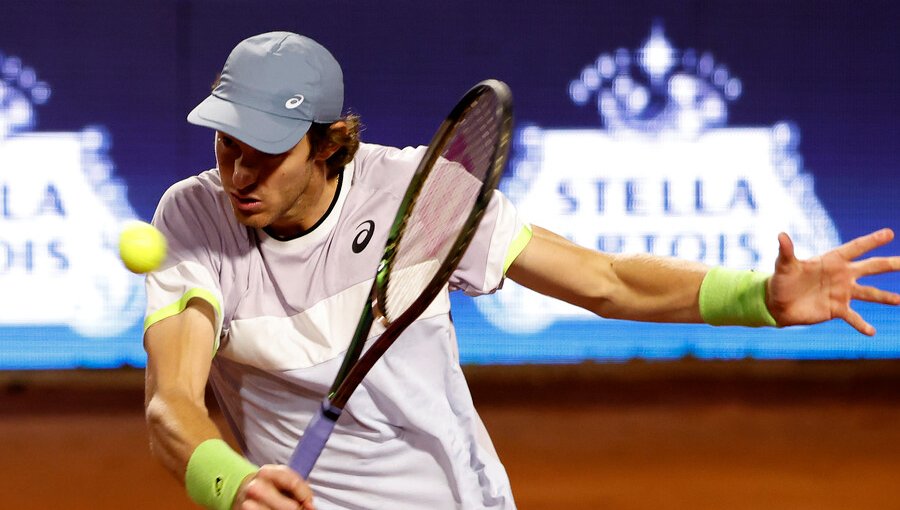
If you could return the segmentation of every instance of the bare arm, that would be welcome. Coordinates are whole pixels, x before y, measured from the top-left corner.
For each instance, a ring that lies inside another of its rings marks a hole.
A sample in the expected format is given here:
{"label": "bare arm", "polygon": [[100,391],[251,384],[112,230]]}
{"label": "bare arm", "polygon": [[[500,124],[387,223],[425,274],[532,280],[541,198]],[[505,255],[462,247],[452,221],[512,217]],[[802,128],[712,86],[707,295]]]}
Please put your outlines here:
{"label": "bare arm", "polygon": [[169,471],[179,480],[183,480],[188,460],[196,447],[205,440],[222,436],[209,416],[204,400],[205,390],[213,356],[214,338],[214,313],[210,304],[195,298],[182,313],[165,319],[153,325],[146,331],[144,343],[148,355],[145,394],[145,409],[152,452]]}
{"label": "bare arm", "polygon": [[[544,229],[534,227],[533,238],[506,272],[515,281],[535,291],[582,307],[604,317],[655,322],[703,322],[699,307],[699,289],[709,269],[702,264],[649,255],[613,255],[586,249]],[[858,279],[872,275],[900,271],[900,256],[860,258],[865,254],[890,242],[895,236],[891,229],[883,229],[857,238],[823,254],[804,260],[796,259],[790,238],[784,232],[778,236],[779,255],[765,291],[766,307],[779,326],[813,324],[840,318],[864,334],[873,335],[876,330],[851,308],[851,301],[859,300],[890,305],[900,305],[900,294],[859,284]]]}
{"label": "bare arm", "polygon": [[699,288],[708,268],[702,264],[649,255],[616,255],[599,252],[579,246],[547,230],[534,226],[532,239],[508,269],[507,275],[516,282],[535,291],[584,308],[604,317],[655,322],[702,322],[698,305]]}
{"label": "bare arm", "polygon": [[[179,481],[184,482],[188,462],[197,446],[209,439],[221,438],[220,432],[209,416],[204,397],[213,355],[215,324],[214,312],[210,304],[194,298],[183,312],[163,320],[149,327],[145,335],[145,348],[148,354],[146,377],[145,407],[152,452]],[[285,466],[267,465],[244,479],[234,499],[233,508],[292,508],[314,510],[311,490],[299,475]]]}

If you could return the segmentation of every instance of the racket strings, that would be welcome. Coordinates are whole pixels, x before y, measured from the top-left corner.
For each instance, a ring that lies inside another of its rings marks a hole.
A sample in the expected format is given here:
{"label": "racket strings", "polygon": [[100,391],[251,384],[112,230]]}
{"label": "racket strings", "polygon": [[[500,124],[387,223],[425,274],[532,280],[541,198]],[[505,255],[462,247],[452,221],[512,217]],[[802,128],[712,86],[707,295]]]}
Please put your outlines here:
{"label": "racket strings", "polygon": [[449,136],[442,153],[427,176],[411,210],[391,268],[383,311],[388,321],[393,321],[409,308],[442,267],[444,261],[453,255],[452,250],[474,207],[491,166],[500,130],[496,113],[499,101],[491,94],[485,94],[472,104],[464,113]]}

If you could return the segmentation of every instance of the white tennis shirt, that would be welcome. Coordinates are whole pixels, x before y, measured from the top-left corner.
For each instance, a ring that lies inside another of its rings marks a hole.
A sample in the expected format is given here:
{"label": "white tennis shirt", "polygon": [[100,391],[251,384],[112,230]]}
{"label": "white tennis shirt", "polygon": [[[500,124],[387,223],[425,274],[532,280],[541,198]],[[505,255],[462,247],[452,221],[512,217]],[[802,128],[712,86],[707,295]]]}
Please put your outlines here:
{"label": "white tennis shirt", "polygon": [[[286,463],[333,380],[352,337],[401,197],[425,149],[399,149],[362,143],[354,161],[344,169],[332,208],[311,231],[284,243],[237,222],[216,168],[174,184],[162,197],[153,221],[170,242],[167,263],[147,277],[148,306],[145,327],[183,310],[188,300],[195,297],[209,301],[216,310],[218,345],[209,379],[222,409],[247,458],[258,464]],[[505,197],[496,191],[476,236],[445,291],[392,346],[351,397],[309,479],[319,509],[514,509],[508,478],[473,403],[459,363],[458,349],[450,314],[449,290],[459,289],[473,296],[498,290],[505,268],[526,244],[531,232]],[[368,342],[384,329],[375,324]]]}

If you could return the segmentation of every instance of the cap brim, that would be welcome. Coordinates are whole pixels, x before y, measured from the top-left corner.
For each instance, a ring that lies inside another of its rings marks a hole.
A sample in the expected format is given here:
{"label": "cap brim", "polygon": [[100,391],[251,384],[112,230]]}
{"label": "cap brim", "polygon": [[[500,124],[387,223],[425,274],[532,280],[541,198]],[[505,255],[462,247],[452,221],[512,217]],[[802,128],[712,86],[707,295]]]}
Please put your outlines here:
{"label": "cap brim", "polygon": [[238,104],[210,95],[189,113],[187,120],[193,124],[219,130],[243,142],[260,151],[271,154],[281,154],[291,149],[300,141],[311,125],[310,121],[281,117]]}

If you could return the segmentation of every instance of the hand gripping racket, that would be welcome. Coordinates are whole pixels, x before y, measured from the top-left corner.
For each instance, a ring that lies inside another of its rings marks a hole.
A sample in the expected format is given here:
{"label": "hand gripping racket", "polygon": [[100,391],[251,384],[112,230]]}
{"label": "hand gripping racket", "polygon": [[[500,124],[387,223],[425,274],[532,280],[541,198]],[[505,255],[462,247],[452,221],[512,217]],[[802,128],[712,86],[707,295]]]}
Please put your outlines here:
{"label": "hand gripping racket", "polygon": [[[289,462],[290,467],[307,479],[348,399],[375,363],[406,328],[417,319],[443,289],[467,248],[489,202],[506,162],[512,127],[512,99],[508,87],[498,80],[485,80],[469,90],[454,108],[438,129],[411,180],[394,221],[369,296],[346,354],[333,384],[317,413],[310,422]],[[360,359],[363,348],[375,318],[387,328]]]}

